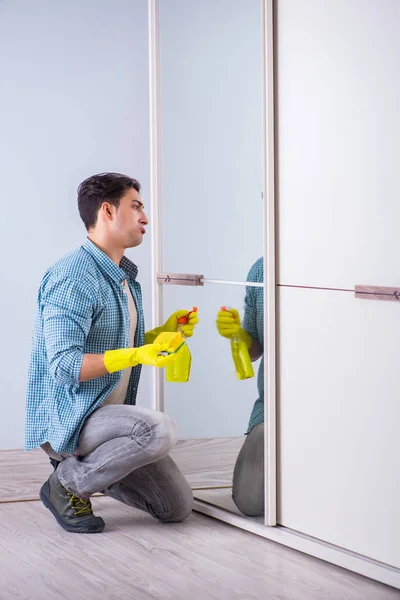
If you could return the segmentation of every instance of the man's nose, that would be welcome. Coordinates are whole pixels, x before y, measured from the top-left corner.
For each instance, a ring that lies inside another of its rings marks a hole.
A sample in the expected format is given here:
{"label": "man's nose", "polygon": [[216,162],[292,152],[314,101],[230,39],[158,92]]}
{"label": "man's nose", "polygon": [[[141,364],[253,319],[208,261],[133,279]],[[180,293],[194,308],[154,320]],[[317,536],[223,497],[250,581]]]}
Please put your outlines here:
{"label": "man's nose", "polygon": [[141,224],[146,225],[148,225],[149,222],[147,217],[145,213],[143,211],[142,215],[141,220],[140,219]]}

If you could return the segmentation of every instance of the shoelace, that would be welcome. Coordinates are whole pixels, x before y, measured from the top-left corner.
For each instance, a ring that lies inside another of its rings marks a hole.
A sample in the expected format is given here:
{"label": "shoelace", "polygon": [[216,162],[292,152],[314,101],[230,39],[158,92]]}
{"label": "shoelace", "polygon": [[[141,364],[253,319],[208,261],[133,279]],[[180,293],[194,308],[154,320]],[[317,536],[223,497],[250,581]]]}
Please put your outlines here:
{"label": "shoelace", "polygon": [[74,516],[84,516],[93,514],[92,507],[91,503],[89,499],[82,499],[78,497],[73,494],[68,492],[69,500],[74,510]]}

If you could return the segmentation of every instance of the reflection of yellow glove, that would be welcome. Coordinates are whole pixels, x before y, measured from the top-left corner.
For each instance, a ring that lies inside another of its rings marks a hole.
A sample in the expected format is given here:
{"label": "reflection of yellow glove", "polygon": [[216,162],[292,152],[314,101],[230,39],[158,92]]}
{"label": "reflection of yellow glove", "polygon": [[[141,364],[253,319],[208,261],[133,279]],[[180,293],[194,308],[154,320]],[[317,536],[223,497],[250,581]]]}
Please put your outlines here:
{"label": "reflection of yellow glove", "polygon": [[165,323],[165,324],[145,333],[145,343],[148,344],[153,342],[157,338],[160,333],[167,332],[177,332],[179,330],[185,338],[193,336],[195,326],[199,321],[197,315],[197,307],[194,307],[192,311],[184,310],[186,309],[179,310],[172,314]]}
{"label": "reflection of yellow glove", "polygon": [[252,341],[251,336],[242,328],[239,314],[236,308],[231,308],[227,309],[223,306],[221,310],[222,311],[218,312],[216,324],[219,334],[224,337],[229,339],[238,338],[246,343],[247,348],[250,348]]}
{"label": "reflection of yellow glove", "polygon": [[[148,344],[137,348],[126,348],[108,351],[104,354],[104,363],[108,372],[111,373],[141,364],[152,366],[160,368],[168,366],[174,363],[178,354],[172,353],[184,342],[183,338],[179,336],[180,340],[174,339],[178,336],[171,336],[168,338],[164,338],[157,343]],[[173,352],[165,356],[159,354],[162,352]],[[174,338],[172,341],[170,337]]]}

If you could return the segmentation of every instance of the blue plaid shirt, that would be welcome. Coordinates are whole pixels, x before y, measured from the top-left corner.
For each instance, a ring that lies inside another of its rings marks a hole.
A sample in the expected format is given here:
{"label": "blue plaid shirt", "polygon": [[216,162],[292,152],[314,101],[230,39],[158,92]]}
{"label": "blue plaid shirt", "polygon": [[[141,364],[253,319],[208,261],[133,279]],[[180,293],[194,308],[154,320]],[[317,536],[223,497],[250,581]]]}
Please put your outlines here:
{"label": "blue plaid shirt", "polygon": [[[56,452],[73,452],[77,445],[79,434],[86,419],[117,386],[122,376],[122,372],[108,374],[88,382],[78,382],[84,353],[101,354],[110,349],[129,347],[130,325],[127,296],[121,283],[127,279],[137,308],[138,320],[134,343],[136,347],[144,344],[144,322],[140,284],[136,281],[137,267],[124,256],[118,266],[94,244],[88,239],[81,247],[69,253],[47,270],[40,285],[28,378],[27,394],[25,450],[30,450],[48,441]],[[125,404],[135,404],[141,369],[139,365],[132,370]]]}
{"label": "blue plaid shirt", "polygon": [[[258,340],[264,349],[264,289],[256,287],[247,287],[245,299],[245,312],[242,326],[254,339]],[[258,398],[253,407],[247,432],[248,433],[258,424],[264,422],[264,355],[259,366],[257,385],[258,385]],[[247,277],[247,281],[263,283],[264,279],[264,275],[263,271],[264,267],[263,258],[259,258],[251,268]]]}

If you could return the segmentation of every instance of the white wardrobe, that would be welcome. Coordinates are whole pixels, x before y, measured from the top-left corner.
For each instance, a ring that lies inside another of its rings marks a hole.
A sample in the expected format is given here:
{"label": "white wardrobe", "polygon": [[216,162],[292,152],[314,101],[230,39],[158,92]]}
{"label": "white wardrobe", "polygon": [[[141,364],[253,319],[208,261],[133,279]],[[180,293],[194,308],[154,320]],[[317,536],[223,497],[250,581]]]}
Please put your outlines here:
{"label": "white wardrobe", "polygon": [[276,4],[276,152],[277,266],[278,448],[278,524],[400,569],[400,305],[385,300],[391,296],[375,295],[376,300],[355,298],[354,286],[400,287],[400,263],[398,245],[400,214],[399,144],[400,136],[400,3],[396,0],[277,0]]}

